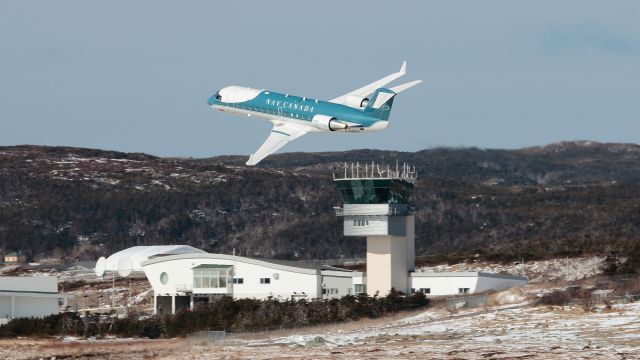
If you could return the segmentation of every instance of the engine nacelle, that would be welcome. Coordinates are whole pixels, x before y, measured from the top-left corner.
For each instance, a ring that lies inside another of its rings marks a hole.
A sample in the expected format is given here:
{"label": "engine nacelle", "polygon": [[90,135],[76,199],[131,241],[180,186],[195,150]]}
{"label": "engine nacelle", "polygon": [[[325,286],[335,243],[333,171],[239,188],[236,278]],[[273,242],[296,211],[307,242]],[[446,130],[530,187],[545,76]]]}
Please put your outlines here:
{"label": "engine nacelle", "polygon": [[312,117],[312,125],[318,128],[324,129],[328,129],[332,131],[347,129],[348,125],[344,123],[339,121],[333,117],[325,115],[318,114]]}
{"label": "engine nacelle", "polygon": [[369,98],[365,98],[355,95],[349,95],[345,100],[345,104],[349,106],[358,108],[362,108],[366,107],[369,102]]}

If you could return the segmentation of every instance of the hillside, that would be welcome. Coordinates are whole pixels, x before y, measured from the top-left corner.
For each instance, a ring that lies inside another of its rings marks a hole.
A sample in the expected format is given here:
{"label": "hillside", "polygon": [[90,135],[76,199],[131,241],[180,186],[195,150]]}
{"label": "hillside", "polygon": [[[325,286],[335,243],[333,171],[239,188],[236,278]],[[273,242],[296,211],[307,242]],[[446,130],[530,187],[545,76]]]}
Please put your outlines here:
{"label": "hillside", "polygon": [[246,157],[229,156],[201,159],[156,157],[142,154],[74,148],[29,146],[0,147],[0,251],[22,250],[35,260],[49,256],[91,259],[132,245],[185,243],[212,251],[246,255],[296,259],[313,258],[360,257],[364,252],[363,240],[343,238],[341,227],[331,208],[340,202],[331,182],[331,171],[338,171],[345,161],[391,163],[407,161],[418,168],[419,180],[411,201],[417,210],[417,255],[480,254],[488,258],[504,260],[626,251],[640,234],[640,146],[633,144],[605,144],[582,141],[515,150],[493,150],[472,148],[423,150],[415,153],[372,150],[325,153],[289,153],[268,157],[261,166],[252,168],[241,166]]}

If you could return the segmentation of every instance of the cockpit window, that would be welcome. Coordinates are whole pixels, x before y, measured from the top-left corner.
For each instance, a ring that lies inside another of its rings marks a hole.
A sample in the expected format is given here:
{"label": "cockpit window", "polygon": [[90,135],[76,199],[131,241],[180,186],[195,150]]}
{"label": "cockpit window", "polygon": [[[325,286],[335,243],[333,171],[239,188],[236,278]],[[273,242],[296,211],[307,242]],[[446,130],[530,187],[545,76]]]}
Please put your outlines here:
{"label": "cockpit window", "polygon": [[218,100],[221,100],[221,96],[219,92],[219,91],[215,94],[215,98]]}

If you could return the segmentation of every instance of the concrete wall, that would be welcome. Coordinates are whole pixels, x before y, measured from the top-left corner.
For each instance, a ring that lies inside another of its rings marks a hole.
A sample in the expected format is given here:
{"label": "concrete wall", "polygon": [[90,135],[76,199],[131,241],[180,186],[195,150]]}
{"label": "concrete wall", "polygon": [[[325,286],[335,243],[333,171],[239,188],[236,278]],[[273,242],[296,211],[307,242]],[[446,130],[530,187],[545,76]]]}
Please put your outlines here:
{"label": "concrete wall", "polygon": [[406,237],[382,236],[367,236],[367,293],[372,296],[378,293],[380,297],[387,295],[392,288],[404,292],[408,292],[408,246]]}
{"label": "concrete wall", "polygon": [[411,271],[415,270],[415,215],[409,215],[405,217],[405,232],[407,247],[407,270]]}

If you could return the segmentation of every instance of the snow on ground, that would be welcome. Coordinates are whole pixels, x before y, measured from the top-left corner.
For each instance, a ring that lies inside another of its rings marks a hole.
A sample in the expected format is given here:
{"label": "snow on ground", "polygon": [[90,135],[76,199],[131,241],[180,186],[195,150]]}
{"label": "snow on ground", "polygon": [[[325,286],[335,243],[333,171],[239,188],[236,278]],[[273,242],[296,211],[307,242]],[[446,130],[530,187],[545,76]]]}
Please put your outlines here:
{"label": "snow on ground", "polygon": [[271,356],[281,356],[318,358],[336,356],[370,355],[376,358],[398,357],[403,358],[418,358],[425,356],[436,358],[482,359],[487,358],[536,358],[540,359],[569,358],[640,358],[640,303],[616,305],[610,311],[602,307],[593,312],[586,313],[576,307],[529,307],[525,304],[521,304],[483,309],[471,309],[454,314],[430,310],[422,314],[383,325],[354,330],[315,333],[249,341],[232,346],[224,347],[226,351],[239,351],[244,356],[267,359]]}
{"label": "snow on ground", "polygon": [[504,273],[514,275],[529,277],[530,282],[542,282],[560,280],[574,281],[598,275],[602,272],[600,269],[605,258],[603,257],[579,257],[575,258],[554,259],[534,261],[518,262],[510,264],[504,264],[479,261],[470,262],[448,265],[424,266],[415,271],[422,272],[474,271],[478,271],[496,273]]}

